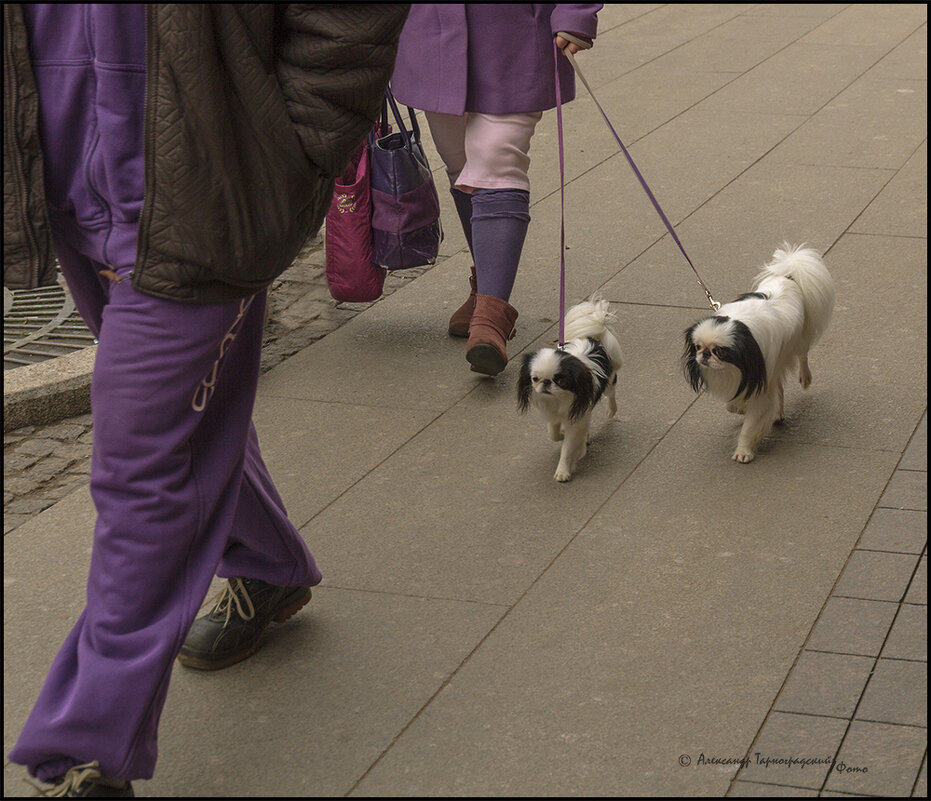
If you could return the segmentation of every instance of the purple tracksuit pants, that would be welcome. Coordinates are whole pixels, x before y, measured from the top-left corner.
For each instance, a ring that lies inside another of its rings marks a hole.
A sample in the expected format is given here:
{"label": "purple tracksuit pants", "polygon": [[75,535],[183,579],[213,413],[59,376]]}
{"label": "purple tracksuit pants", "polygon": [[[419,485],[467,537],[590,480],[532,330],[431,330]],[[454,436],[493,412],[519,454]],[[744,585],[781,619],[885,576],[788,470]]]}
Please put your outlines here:
{"label": "purple tracksuit pants", "polygon": [[279,585],[316,585],[322,578],[307,547],[289,518],[262,459],[251,417],[259,373],[266,295],[228,303],[191,305],[155,298],[135,291],[128,280],[116,284],[98,277],[96,265],[59,240],[55,249],[78,308],[99,340],[92,386],[94,433],[91,491],[97,511],[85,609],[55,659],[42,690],[10,757],[43,781],[62,774],[73,765],[98,760],[104,775],[131,780],[152,777],[157,756],[157,725],[166,696],[172,665],[215,574],[223,577],[246,576]]}

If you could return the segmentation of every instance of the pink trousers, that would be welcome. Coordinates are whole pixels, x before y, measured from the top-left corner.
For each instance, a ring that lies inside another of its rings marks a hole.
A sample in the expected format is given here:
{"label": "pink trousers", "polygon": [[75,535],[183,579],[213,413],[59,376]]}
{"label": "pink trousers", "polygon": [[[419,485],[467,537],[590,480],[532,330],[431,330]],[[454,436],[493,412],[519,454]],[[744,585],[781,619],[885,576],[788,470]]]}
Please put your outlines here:
{"label": "pink trousers", "polygon": [[462,116],[424,112],[436,147],[446,167],[451,186],[468,193],[475,189],[516,189],[529,191],[530,144],[536,125],[542,117],[542,112],[496,115],[468,112]]}

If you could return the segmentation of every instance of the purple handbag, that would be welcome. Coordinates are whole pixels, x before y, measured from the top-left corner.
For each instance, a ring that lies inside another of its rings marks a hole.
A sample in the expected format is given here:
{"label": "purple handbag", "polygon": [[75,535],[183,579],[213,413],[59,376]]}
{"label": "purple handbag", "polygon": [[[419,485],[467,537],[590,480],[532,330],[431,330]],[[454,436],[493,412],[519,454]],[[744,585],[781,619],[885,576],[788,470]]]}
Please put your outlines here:
{"label": "purple handbag", "polygon": [[390,270],[422,266],[435,263],[443,236],[438,195],[428,163],[422,147],[420,132],[414,111],[408,107],[412,129],[406,128],[395,100],[389,87],[383,105],[381,130],[388,130],[388,106],[392,109],[398,129],[389,135],[370,138],[371,173],[373,260],[379,265]]}
{"label": "purple handbag", "polygon": [[336,182],[330,208],[326,216],[325,231],[325,249],[326,277],[331,296],[340,302],[366,302],[378,299],[382,294],[386,271],[374,263],[372,256],[372,207],[369,177],[370,161],[369,143],[365,140],[353,155],[344,173]]}

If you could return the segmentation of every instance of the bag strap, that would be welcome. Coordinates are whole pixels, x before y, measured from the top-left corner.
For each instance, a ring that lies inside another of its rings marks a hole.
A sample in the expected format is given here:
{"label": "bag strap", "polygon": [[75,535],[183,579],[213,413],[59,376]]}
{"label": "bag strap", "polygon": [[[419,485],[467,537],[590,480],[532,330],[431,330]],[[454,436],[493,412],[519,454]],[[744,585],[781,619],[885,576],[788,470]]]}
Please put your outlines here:
{"label": "bag strap", "polygon": [[383,104],[382,117],[384,130],[387,130],[387,109],[389,104],[398,125],[398,130],[405,142],[405,146],[409,149],[411,146],[411,142],[419,143],[421,140],[420,128],[416,118],[416,114],[412,108],[407,106],[411,123],[410,133],[405,126],[404,121],[397,103],[389,86],[385,94],[385,101]]}

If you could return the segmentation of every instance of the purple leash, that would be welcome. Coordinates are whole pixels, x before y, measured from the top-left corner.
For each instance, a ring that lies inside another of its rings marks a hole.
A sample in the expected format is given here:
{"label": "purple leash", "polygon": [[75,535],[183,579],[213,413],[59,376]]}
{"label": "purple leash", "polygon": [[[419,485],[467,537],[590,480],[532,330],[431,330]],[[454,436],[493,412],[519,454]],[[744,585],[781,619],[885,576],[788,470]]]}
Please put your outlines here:
{"label": "purple leash", "polygon": [[[705,293],[712,309],[716,311],[720,307],[720,303],[716,302],[685,250],[671,224],[604,111],[578,66],[573,56],[568,50],[562,52],[569,60],[573,68],[592,98],[635,175],[667,229],[688,263]],[[564,218],[564,152],[561,107],[561,96],[559,86],[557,60],[556,79],[557,123],[559,152],[561,187],[561,200]],[[563,218],[561,236],[561,275],[560,298],[560,347],[564,346],[563,333],[563,321],[565,305],[565,291],[564,220]],[[554,52],[558,60],[558,49],[554,41]]]}
{"label": "purple leash", "polygon": [[564,150],[560,84],[558,72],[558,48],[554,40],[554,52],[556,68],[555,78],[556,106],[560,179],[561,215],[560,246],[560,273],[559,330],[558,349],[563,350],[565,346],[565,298],[566,294],[565,281],[566,264],[565,259],[565,207],[564,188],[565,184],[564,173]]}

